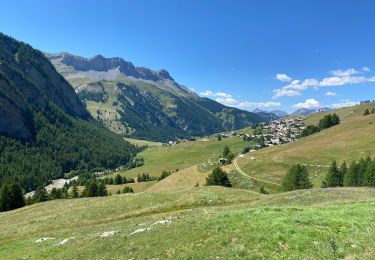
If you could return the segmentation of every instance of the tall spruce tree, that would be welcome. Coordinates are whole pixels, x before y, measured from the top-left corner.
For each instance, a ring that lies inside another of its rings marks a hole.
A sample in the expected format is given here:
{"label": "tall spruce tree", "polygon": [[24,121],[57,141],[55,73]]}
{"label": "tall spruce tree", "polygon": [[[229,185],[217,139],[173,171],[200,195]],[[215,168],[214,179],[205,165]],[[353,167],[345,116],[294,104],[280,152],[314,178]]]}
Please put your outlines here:
{"label": "tall spruce tree", "polygon": [[307,168],[304,166],[299,164],[295,164],[290,167],[282,182],[282,187],[284,191],[288,191],[302,189],[307,189],[312,188],[312,185],[309,179]]}
{"label": "tall spruce tree", "polygon": [[219,167],[217,167],[207,176],[206,181],[206,185],[208,186],[212,186],[217,185],[219,186],[230,187],[232,186],[228,177],[227,173],[224,171]]}
{"label": "tall spruce tree", "polygon": [[48,195],[46,190],[44,186],[38,186],[38,188],[37,188],[33,197],[34,202],[43,202],[48,200]]}
{"label": "tall spruce tree", "polygon": [[74,184],[72,188],[72,194],[71,192],[72,198],[78,198],[79,196],[78,188],[76,184]]}
{"label": "tall spruce tree", "polygon": [[322,186],[325,187],[339,187],[343,186],[344,179],[344,175],[346,171],[345,166],[346,168],[346,164],[341,166],[344,168],[343,169],[343,171],[337,167],[337,162],[334,160],[331,165],[326,176]]}

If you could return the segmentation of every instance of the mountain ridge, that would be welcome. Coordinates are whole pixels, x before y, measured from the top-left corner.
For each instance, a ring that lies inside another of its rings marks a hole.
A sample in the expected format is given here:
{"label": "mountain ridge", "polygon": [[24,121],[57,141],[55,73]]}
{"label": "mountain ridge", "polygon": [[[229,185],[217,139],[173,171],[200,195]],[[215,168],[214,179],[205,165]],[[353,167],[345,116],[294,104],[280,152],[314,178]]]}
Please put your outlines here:
{"label": "mountain ridge", "polygon": [[269,119],[257,114],[235,108],[228,107],[208,98],[201,97],[186,87],[177,83],[166,70],[155,71],[142,67],[137,67],[121,58],[106,58],[97,55],[90,59],[66,53],[46,54],[56,68],[75,88],[82,101],[86,103],[92,116],[114,131],[125,136],[156,141],[164,141],[189,138],[193,136],[202,136],[224,131],[234,130],[250,126]]}

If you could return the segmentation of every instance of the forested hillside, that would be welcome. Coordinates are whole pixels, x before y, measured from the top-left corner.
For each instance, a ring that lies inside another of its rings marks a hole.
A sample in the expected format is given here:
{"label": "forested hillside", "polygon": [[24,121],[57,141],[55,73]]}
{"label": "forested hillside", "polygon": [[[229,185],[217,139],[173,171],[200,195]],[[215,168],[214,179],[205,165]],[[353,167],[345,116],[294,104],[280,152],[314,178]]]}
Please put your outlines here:
{"label": "forested hillside", "polygon": [[18,181],[24,189],[28,191],[55,178],[61,177],[72,170],[90,170],[97,167],[112,168],[129,163],[137,149],[93,120],[78,98],[70,85],[54,68],[41,52],[34,49],[29,45],[15,40],[0,33],[0,183]]}

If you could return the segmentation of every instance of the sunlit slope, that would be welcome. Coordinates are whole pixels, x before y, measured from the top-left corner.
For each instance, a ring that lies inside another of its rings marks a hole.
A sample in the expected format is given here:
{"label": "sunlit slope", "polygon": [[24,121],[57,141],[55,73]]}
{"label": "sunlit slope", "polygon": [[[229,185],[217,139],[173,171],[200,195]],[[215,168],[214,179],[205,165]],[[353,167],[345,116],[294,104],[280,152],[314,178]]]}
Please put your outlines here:
{"label": "sunlit slope", "polygon": [[[163,258],[184,259],[221,258],[225,259],[238,257],[242,258],[299,259],[308,257],[329,259],[336,255],[345,258],[371,259],[375,248],[375,225],[372,214],[375,204],[375,190],[366,188],[325,189],[298,191],[267,196],[243,190],[215,187],[199,187],[177,192],[145,193],[98,198],[89,198],[70,200],[58,200],[37,204],[13,211],[0,213],[0,220],[2,224],[0,231],[0,259],[30,258],[35,259],[128,259]],[[38,243],[40,238],[53,238]],[[336,246],[334,250],[332,243]]]}
{"label": "sunlit slope", "polygon": [[253,145],[251,142],[244,142],[241,137],[234,137],[232,138],[222,139],[222,141],[218,141],[214,139],[208,139],[208,138],[196,141],[185,142],[169,147],[161,146],[163,147],[150,147],[138,155],[144,158],[144,166],[136,168],[123,172],[122,174],[127,177],[135,177],[141,173],[147,173],[152,176],[159,177],[163,170],[172,171],[181,170],[198,164],[199,171],[204,172],[211,169],[212,165],[216,164],[225,146],[227,146],[235,153],[241,152],[246,146]]}
{"label": "sunlit slope", "polygon": [[340,118],[343,122],[352,120],[358,118],[362,117],[365,110],[367,109],[372,110],[372,108],[375,108],[375,103],[373,102],[371,103],[370,103],[354,106],[341,108],[329,111],[322,112],[318,113],[315,113],[308,115],[305,121],[306,124],[318,124],[319,120],[325,115],[334,113],[338,114]]}
{"label": "sunlit slope", "polygon": [[[258,151],[238,159],[238,164],[242,170],[251,176],[271,182],[280,183],[282,178],[291,164],[298,163],[307,164],[312,179],[316,187],[320,187],[322,178],[326,174],[328,165],[334,160],[341,162],[345,160],[349,162],[353,160],[357,160],[362,157],[375,155],[375,115],[361,116],[351,120],[345,121],[339,125],[322,131],[307,137],[302,138],[296,142],[264,149]],[[255,156],[256,160],[250,158]]]}

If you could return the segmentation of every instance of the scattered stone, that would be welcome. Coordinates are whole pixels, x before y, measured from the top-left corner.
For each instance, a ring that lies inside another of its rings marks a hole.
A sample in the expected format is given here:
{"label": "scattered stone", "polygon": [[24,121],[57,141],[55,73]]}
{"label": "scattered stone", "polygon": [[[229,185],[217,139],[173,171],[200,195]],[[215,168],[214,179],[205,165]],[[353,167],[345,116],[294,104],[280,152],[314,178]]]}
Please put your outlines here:
{"label": "scattered stone", "polygon": [[130,236],[140,233],[145,232],[151,230],[151,227],[147,227],[149,228],[141,228],[136,230],[129,234],[129,236]]}
{"label": "scattered stone", "polygon": [[74,237],[71,237],[67,238],[59,242],[58,245],[63,245],[69,241],[69,240],[74,239],[76,238]]}
{"label": "scattered stone", "polygon": [[105,231],[107,232],[103,232],[100,236],[100,237],[104,238],[108,237],[113,236],[117,233],[119,232],[117,231]]}
{"label": "scattered stone", "polygon": [[39,243],[46,241],[47,240],[52,240],[56,238],[48,237],[43,237],[39,239],[34,242]]}

